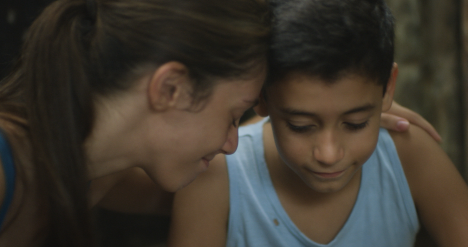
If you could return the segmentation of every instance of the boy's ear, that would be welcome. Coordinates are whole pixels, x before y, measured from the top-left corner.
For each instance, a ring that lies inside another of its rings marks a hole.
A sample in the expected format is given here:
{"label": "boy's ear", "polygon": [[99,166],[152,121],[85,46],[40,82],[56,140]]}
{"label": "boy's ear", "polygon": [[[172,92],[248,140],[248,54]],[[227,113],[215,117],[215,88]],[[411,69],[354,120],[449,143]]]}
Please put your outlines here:
{"label": "boy's ear", "polygon": [[191,102],[191,98],[189,93],[191,88],[191,83],[187,67],[179,62],[168,62],[156,69],[150,79],[148,87],[148,95],[150,107],[154,110],[159,111],[164,111],[170,108],[183,105],[186,106],[190,106]]}
{"label": "boy's ear", "polygon": [[397,63],[393,63],[393,66],[391,72],[390,77],[387,84],[385,93],[383,97],[382,112],[385,112],[389,110],[392,104],[395,90],[397,76],[398,74],[398,67]]}
{"label": "boy's ear", "polygon": [[267,109],[264,93],[265,93],[264,90],[262,90],[259,96],[258,103],[257,105],[253,107],[253,109],[259,116],[264,117],[268,116],[269,115]]}

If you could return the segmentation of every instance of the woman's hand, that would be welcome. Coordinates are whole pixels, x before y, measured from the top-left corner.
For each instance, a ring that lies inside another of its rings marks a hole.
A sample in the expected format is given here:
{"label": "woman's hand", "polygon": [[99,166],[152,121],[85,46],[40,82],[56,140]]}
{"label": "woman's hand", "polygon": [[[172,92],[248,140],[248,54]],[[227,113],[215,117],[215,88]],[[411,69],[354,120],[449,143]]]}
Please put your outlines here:
{"label": "woman's hand", "polygon": [[394,102],[393,103],[389,111],[382,113],[381,118],[381,127],[391,130],[402,132],[408,130],[410,123],[418,126],[423,129],[438,142],[441,142],[441,138],[435,129],[430,123],[417,113]]}

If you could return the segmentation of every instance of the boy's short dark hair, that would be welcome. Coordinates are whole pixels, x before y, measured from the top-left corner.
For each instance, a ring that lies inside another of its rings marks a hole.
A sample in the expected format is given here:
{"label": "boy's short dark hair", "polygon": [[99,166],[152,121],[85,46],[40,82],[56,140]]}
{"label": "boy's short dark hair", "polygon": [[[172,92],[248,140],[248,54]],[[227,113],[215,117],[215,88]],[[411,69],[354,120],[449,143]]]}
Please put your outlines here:
{"label": "boy's short dark hair", "polygon": [[269,60],[270,66],[270,75],[267,83],[273,83],[281,79],[290,72],[295,71],[303,72],[331,82],[348,73],[358,74],[374,80],[385,87],[390,75],[394,57],[394,19],[384,0],[271,0],[273,11],[273,24],[272,41]]}

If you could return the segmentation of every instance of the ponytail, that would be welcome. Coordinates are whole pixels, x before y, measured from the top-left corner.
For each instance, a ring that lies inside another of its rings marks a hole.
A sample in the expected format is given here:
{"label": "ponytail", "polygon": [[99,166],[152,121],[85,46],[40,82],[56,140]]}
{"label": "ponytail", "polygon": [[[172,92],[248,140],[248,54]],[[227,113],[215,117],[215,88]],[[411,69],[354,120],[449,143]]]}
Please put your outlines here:
{"label": "ponytail", "polygon": [[86,162],[83,149],[84,140],[91,130],[93,113],[91,89],[89,85],[89,58],[86,56],[89,38],[94,20],[90,21],[85,2],[77,0],[58,1],[49,6],[32,25],[24,47],[22,61],[24,71],[34,72],[24,74],[25,95],[34,161],[37,168],[35,172],[39,184],[48,202],[48,212],[50,216],[50,236],[47,245],[58,246],[92,246],[92,231],[89,227],[90,223],[89,210],[87,196],[87,179]]}

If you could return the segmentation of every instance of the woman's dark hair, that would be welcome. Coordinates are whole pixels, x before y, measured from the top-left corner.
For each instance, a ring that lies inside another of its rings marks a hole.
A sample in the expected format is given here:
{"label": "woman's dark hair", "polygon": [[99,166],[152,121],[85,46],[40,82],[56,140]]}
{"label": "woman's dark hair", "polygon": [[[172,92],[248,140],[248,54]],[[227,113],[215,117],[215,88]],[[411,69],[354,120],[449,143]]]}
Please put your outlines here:
{"label": "woman's dark hair", "polygon": [[178,61],[187,67],[193,82],[193,96],[195,100],[200,100],[209,95],[217,78],[234,79],[247,76],[263,66],[266,58],[270,19],[266,2],[252,0],[59,0],[47,7],[31,26],[18,63],[13,72],[3,80],[0,92],[0,110],[24,118],[27,123],[26,128],[31,139],[33,160],[35,164],[37,180],[47,204],[50,223],[48,246],[93,246],[93,235],[90,223],[87,195],[88,186],[86,165],[83,144],[90,133],[94,122],[94,97],[105,96],[130,88],[133,82],[150,70],[170,61]]}

